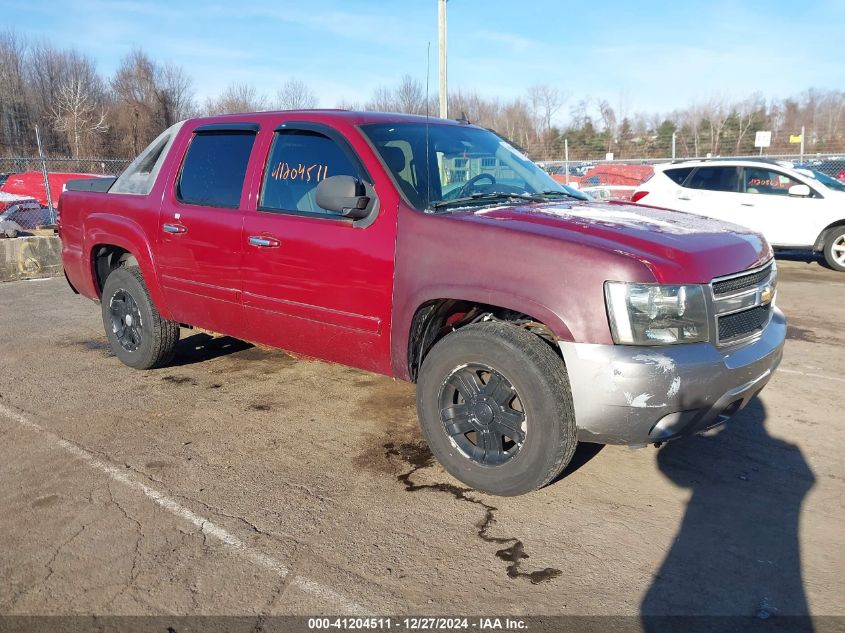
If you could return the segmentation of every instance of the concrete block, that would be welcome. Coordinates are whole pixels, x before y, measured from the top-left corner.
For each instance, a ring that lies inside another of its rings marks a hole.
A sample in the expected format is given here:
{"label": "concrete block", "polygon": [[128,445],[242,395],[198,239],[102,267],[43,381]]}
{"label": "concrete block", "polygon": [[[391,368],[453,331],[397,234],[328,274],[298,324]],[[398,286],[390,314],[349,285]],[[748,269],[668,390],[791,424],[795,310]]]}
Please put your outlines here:
{"label": "concrete block", "polygon": [[53,277],[63,275],[63,269],[61,259],[61,243],[56,235],[49,236],[37,236],[0,239],[0,282],[24,279]]}

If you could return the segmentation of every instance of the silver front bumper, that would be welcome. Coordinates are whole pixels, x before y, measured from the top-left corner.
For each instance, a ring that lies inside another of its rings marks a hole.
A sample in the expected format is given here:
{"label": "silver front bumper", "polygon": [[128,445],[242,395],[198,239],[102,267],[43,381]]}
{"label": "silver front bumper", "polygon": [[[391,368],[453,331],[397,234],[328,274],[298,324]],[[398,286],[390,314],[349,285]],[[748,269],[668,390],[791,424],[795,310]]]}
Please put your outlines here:
{"label": "silver front bumper", "polygon": [[765,385],[780,362],[786,333],[786,321],[781,311],[773,307],[772,319],[754,342],[730,349],[718,348],[710,343],[655,347],[585,344],[561,342],[560,346],[568,372],[574,400],[579,440],[609,444],[641,445],[699,432],[723,422],[746,405]]}

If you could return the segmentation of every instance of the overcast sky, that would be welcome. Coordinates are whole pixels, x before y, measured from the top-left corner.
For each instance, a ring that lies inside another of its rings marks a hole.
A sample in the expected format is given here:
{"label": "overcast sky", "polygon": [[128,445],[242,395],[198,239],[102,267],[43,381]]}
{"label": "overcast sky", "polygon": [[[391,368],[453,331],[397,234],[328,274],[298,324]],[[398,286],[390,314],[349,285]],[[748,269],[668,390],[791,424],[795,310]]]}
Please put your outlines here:
{"label": "overcast sky", "polygon": [[[845,89],[845,0],[694,1],[546,0],[449,0],[449,88],[475,89],[486,96],[506,98],[522,95],[530,84],[543,81],[573,94],[561,118],[576,99],[586,96],[606,98],[616,107],[622,99],[625,110],[668,111],[711,96],[740,97],[759,90],[767,97],[786,97],[810,87]],[[427,43],[431,42],[431,89],[437,86],[437,0],[345,0],[191,2],[148,0],[113,2],[102,0],[0,0],[1,27],[9,25],[21,34],[46,38],[57,46],[74,47],[94,57],[101,72],[111,74],[122,55],[139,45],[158,60],[179,63],[193,78],[198,99],[220,92],[229,82],[249,82],[270,95],[289,77],[301,78],[319,94],[321,106],[332,107],[339,101],[366,101],[378,85],[395,85],[406,72],[425,82]]]}

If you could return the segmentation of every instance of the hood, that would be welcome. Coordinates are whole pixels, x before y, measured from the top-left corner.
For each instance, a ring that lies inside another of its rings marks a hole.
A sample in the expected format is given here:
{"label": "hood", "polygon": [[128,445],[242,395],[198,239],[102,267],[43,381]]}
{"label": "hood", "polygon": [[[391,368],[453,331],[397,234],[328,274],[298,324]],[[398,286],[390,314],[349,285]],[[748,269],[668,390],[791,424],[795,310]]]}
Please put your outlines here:
{"label": "hood", "polygon": [[666,283],[707,283],[713,278],[742,271],[764,263],[772,257],[772,250],[763,237],[750,229],[707,217],[671,210],[619,202],[570,201],[490,207],[456,213],[454,217],[470,222],[475,222],[582,244],[628,256],[645,264],[654,274],[656,281]]}

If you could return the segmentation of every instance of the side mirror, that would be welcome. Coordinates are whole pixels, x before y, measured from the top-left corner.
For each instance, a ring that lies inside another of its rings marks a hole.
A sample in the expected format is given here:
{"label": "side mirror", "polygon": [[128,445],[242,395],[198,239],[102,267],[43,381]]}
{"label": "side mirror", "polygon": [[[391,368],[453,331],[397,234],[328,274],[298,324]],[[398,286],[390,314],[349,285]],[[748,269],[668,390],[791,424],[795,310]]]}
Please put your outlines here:
{"label": "side mirror", "polygon": [[805,184],[798,184],[791,186],[788,190],[788,195],[792,196],[803,197],[807,197],[811,195],[811,190],[809,186]]}
{"label": "side mirror", "polygon": [[366,191],[363,183],[352,176],[340,175],[327,178],[319,183],[316,189],[316,197],[317,203],[321,208],[339,213],[345,217],[353,219],[361,219],[368,214],[367,207],[370,201],[369,197],[365,195]]}

